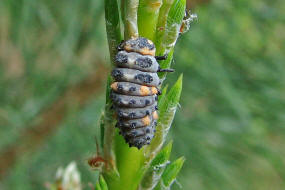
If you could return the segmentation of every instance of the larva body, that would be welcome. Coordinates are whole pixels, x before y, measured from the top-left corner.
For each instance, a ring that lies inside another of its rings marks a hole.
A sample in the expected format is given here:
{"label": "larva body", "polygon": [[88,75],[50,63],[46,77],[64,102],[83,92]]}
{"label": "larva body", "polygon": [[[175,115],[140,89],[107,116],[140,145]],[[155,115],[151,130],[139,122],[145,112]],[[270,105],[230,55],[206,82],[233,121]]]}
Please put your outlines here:
{"label": "larva body", "polygon": [[120,128],[120,133],[124,138],[131,148],[133,145],[139,149],[144,145],[149,144],[154,136],[156,126],[158,117],[157,97],[160,91],[159,91],[158,87],[161,83],[157,73],[158,72],[162,71],[159,66],[157,59],[161,60],[166,57],[155,57],[155,47],[152,41],[145,38],[140,37],[138,38],[133,38],[123,42],[118,47],[118,52],[115,58],[115,63],[117,67],[113,70],[111,74],[115,81],[111,85],[112,92],[110,96],[113,102],[113,107],[116,113],[117,121],[116,126]]}

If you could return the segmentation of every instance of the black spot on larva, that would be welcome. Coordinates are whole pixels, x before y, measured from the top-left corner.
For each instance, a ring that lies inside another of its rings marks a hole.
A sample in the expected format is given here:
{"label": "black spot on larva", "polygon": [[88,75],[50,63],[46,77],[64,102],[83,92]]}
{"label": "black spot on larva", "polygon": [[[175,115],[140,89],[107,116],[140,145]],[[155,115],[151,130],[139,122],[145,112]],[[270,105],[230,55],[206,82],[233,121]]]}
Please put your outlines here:
{"label": "black spot on larva", "polygon": [[146,115],[150,115],[150,113],[148,109],[146,112]]}
{"label": "black spot on larva", "polygon": [[147,83],[151,83],[153,81],[153,77],[151,75],[145,74],[139,74],[135,76],[135,79],[137,79],[141,81],[142,82]]}
{"label": "black spot on larva", "polygon": [[155,110],[158,110],[158,106],[155,106]]}
{"label": "black spot on larva", "polygon": [[131,126],[132,128],[136,127],[136,123],[132,123]]}
{"label": "black spot on larva", "polygon": [[117,101],[119,104],[123,104],[122,99],[120,98],[118,98]]}
{"label": "black spot on larva", "polygon": [[119,79],[123,77],[123,73],[120,71],[115,69],[115,70],[112,71],[112,75],[115,79]]}
{"label": "black spot on larva", "polygon": [[137,136],[137,131],[133,131],[131,135],[133,136]]}
{"label": "black spot on larva", "polygon": [[117,63],[127,63],[128,61],[128,56],[123,54],[117,54],[115,60]]}
{"label": "black spot on larva", "polygon": [[136,87],[131,87],[130,86],[129,91],[132,92],[136,91]]}
{"label": "black spot on larva", "polygon": [[152,64],[153,64],[151,59],[147,57],[145,58],[138,58],[136,61],[138,65],[142,68],[148,68],[152,66]]}
{"label": "black spot on larva", "polygon": [[143,48],[147,47],[148,49],[153,50],[155,48],[154,45],[155,44],[150,44],[148,40],[149,39],[143,38],[138,38],[138,46],[139,48]]}
{"label": "black spot on larva", "polygon": [[148,127],[146,130],[146,133],[150,133],[150,129]]}
{"label": "black spot on larva", "polygon": [[123,86],[122,85],[118,85],[117,88],[120,92],[121,91],[123,90]]}
{"label": "black spot on larva", "polygon": [[150,104],[150,100],[146,99],[145,101],[145,105],[149,105]]}
{"label": "black spot on larva", "polygon": [[130,119],[131,118],[133,118],[137,115],[133,112],[129,114]]}
{"label": "black spot on larva", "polygon": [[121,117],[123,116],[123,112],[118,112],[118,116]]}
{"label": "black spot on larva", "polygon": [[158,96],[155,96],[155,101],[159,100],[158,99]]}
{"label": "black spot on larva", "polygon": [[129,103],[131,105],[135,104],[137,102],[134,100],[130,100]]}

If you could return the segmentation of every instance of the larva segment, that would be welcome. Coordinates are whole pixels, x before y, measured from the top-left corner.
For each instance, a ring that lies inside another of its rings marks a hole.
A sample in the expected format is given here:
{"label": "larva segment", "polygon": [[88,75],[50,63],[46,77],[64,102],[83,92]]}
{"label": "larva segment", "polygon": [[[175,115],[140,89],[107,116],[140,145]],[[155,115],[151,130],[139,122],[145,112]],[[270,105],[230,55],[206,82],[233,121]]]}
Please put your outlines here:
{"label": "larva segment", "polygon": [[159,69],[159,65],[155,57],[151,56],[144,56],[138,53],[134,52],[119,51],[115,58],[115,62],[118,67],[120,67],[134,69],[142,71],[151,72],[157,72]]}
{"label": "larva segment", "polygon": [[125,95],[138,96],[148,96],[158,94],[158,89],[155,87],[151,87],[128,82],[115,82],[111,84],[111,87],[114,92]]}
{"label": "larva segment", "polygon": [[135,108],[141,108],[151,105],[153,105],[155,101],[156,103],[157,98],[155,97],[158,95],[146,96],[133,96],[123,95],[112,92],[111,94],[111,98],[116,106],[117,107]]}
{"label": "larva segment", "polygon": [[[118,118],[117,126],[120,128],[134,128],[132,129],[140,128],[146,126],[147,122],[145,122],[144,118],[134,119],[129,119],[127,120],[122,118]],[[156,125],[157,121],[152,118],[152,114],[150,118],[153,123],[154,121],[154,125]]]}
{"label": "larva segment", "polygon": [[150,144],[151,141],[154,136],[154,134],[152,133],[150,133],[145,135],[139,136],[138,136],[135,138],[128,136],[125,137],[127,142],[129,143],[129,146],[134,146],[138,148],[139,150],[143,145]]}
{"label": "larva segment", "polygon": [[134,129],[121,129],[121,132],[120,132],[124,137],[127,143],[129,143],[129,146],[136,146],[137,148],[141,148],[143,145],[148,144],[149,144],[154,136],[155,131],[155,127],[154,122],[152,124],[145,127]]}
{"label": "larva segment", "polygon": [[159,117],[157,111],[154,111],[152,115],[153,117],[153,119],[157,120]]}
{"label": "larva segment", "polygon": [[112,74],[111,74],[117,82],[129,82],[144,85],[148,86],[152,86],[157,87],[161,83],[157,73],[154,73],[144,72],[132,69],[122,68],[115,68],[112,72]]}
{"label": "larva segment", "polygon": [[140,108],[129,108],[115,107],[115,110],[117,114],[117,117],[127,119],[135,119],[142,118],[147,116],[151,116],[156,109],[156,103],[154,104],[146,107]]}
{"label": "larva segment", "polygon": [[152,126],[148,126],[146,127],[135,129],[128,130],[124,131],[124,136],[130,138],[134,138],[142,136],[145,136],[152,133],[153,129]]}
{"label": "larva segment", "polygon": [[142,37],[138,37],[140,38],[133,38],[123,42],[123,43],[120,44],[120,47],[129,52],[135,52],[139,53],[143,55],[148,55],[155,56],[155,46],[153,42],[152,41]]}

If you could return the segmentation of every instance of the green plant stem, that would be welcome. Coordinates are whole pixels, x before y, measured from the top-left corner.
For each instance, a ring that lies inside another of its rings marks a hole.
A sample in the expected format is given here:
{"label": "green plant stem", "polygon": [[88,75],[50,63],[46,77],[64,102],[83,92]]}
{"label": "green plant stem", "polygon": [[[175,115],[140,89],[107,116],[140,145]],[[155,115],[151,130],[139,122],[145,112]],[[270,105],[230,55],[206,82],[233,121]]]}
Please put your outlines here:
{"label": "green plant stem", "polygon": [[140,0],[139,4],[138,15],[138,24],[139,32],[140,36],[145,37],[154,41],[156,30],[157,20],[158,22],[159,11],[162,4],[162,0]]}
{"label": "green plant stem", "polygon": [[139,0],[124,0],[123,5],[123,18],[125,31],[124,34],[125,39],[129,39],[133,37],[137,37],[139,36],[137,24],[137,12],[139,4]]}
{"label": "green plant stem", "polygon": [[119,15],[118,5],[117,0],[105,0],[105,19],[107,36],[109,47],[109,49],[111,61],[113,61],[113,59],[117,51],[117,48],[116,48],[118,44],[121,40],[120,24]]}
{"label": "green plant stem", "polygon": [[163,47],[163,38],[166,31],[166,27],[168,15],[170,9],[172,5],[174,0],[163,0],[163,4],[160,9],[158,21],[157,26],[157,30],[155,38],[155,42],[157,49],[157,55],[163,55],[165,51],[165,50]]}
{"label": "green plant stem", "polygon": [[[114,118],[113,113],[110,108],[111,104],[109,96],[110,90],[111,78],[109,76],[106,89],[106,103],[105,107],[104,116],[102,117],[103,121],[102,122],[103,124],[101,128],[102,132],[101,133],[105,137],[102,139],[103,143],[103,156],[106,161],[105,166],[102,173],[108,183],[118,178],[118,173],[116,168],[114,151],[113,150],[113,145],[115,130],[114,126],[115,122]],[[107,36],[110,54],[111,61],[113,61],[117,51],[117,46],[121,40],[119,13],[117,0],[105,0],[105,19]]]}

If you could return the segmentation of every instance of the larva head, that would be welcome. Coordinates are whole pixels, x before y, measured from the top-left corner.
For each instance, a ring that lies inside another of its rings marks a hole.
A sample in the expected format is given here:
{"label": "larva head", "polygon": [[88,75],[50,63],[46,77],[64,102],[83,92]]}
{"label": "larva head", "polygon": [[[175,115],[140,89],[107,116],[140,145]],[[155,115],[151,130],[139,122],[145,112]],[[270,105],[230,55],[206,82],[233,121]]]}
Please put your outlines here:
{"label": "larva head", "polygon": [[155,56],[155,46],[153,42],[152,41],[142,37],[138,37],[140,38],[133,38],[123,42],[120,45],[121,48],[128,52],[135,52],[139,53],[143,55],[148,55]]}

